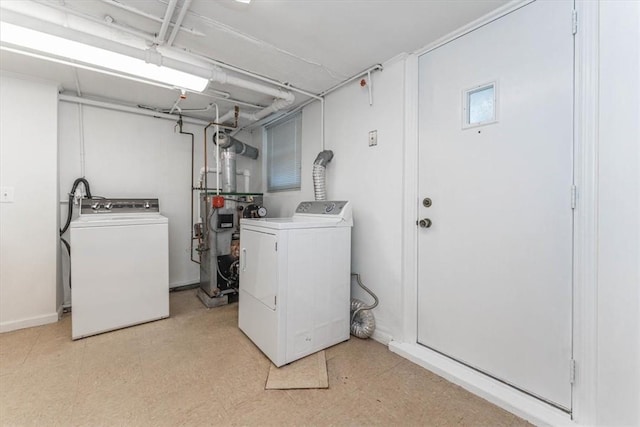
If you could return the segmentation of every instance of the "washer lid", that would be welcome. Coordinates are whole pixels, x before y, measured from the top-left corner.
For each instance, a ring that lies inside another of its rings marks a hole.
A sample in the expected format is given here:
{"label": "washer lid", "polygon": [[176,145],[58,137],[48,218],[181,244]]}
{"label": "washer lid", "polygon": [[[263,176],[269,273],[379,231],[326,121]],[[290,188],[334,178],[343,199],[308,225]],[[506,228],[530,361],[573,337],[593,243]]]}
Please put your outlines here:
{"label": "washer lid", "polygon": [[85,215],[81,216],[71,222],[70,228],[81,228],[96,227],[117,226],[146,225],[157,224],[168,224],[168,218],[159,214],[149,213],[151,214],[117,214]]}

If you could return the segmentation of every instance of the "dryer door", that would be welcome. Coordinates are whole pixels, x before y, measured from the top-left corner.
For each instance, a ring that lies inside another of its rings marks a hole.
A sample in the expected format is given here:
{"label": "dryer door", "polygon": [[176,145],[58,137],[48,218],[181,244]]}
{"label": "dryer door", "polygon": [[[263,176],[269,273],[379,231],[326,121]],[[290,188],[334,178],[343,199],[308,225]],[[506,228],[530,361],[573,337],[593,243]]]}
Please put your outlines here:
{"label": "dryer door", "polygon": [[275,311],[278,279],[277,264],[277,235],[251,230],[243,229],[241,233],[240,276],[240,288],[255,298],[270,309]]}

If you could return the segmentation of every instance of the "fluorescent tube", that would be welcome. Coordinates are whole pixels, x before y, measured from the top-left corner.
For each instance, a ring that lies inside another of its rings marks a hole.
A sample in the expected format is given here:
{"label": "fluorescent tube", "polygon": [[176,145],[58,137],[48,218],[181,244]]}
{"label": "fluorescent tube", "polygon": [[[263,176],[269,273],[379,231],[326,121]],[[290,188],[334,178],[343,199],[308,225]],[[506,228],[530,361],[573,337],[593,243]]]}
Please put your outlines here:
{"label": "fluorescent tube", "polygon": [[163,66],[148,63],[143,60],[100,48],[3,22],[0,25],[0,41],[25,48],[97,66],[111,70],[193,91],[202,92],[208,86],[208,79]]}

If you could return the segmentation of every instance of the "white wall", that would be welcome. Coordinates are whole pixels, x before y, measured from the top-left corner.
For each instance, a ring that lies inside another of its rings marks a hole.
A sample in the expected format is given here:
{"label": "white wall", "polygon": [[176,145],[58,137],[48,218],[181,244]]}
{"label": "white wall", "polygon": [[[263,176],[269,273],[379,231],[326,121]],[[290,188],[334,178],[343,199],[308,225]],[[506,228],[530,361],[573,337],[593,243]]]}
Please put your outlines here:
{"label": "white wall", "polygon": [[[93,196],[116,197],[159,197],[161,213],[169,218],[169,270],[171,287],[199,282],[199,266],[190,261],[190,247],[191,145],[189,136],[179,134],[174,121],[87,106],[82,106],[82,126],[84,133],[85,175],[91,186]],[[65,200],[74,180],[81,176],[81,160],[79,108],[77,104],[60,102],[60,192]],[[196,153],[194,183],[198,186],[199,170],[203,164],[203,126],[184,123],[183,131],[195,133],[195,149]],[[251,169],[254,176],[261,174],[259,162],[238,156],[237,164],[239,169]],[[209,167],[215,167],[214,147],[211,141],[212,127],[208,131]],[[64,283],[67,303],[69,301],[67,282],[67,258],[66,253],[63,257],[65,266]],[[251,134],[241,133],[235,137],[251,144]],[[61,221],[66,220],[67,206],[65,202],[61,206]],[[215,174],[209,174],[209,188],[215,185]],[[260,183],[252,184],[254,192]],[[194,208],[194,217],[197,213],[197,203]]]}
{"label": "white wall", "polygon": [[[352,235],[352,271],[360,273],[363,281],[380,299],[380,304],[375,310],[377,339],[384,341],[400,333],[402,315],[401,310],[401,270],[402,238],[401,234],[403,145],[404,137],[404,61],[401,57],[384,65],[384,71],[372,74],[374,105],[370,106],[367,88],[362,88],[358,80],[329,95],[325,102],[325,148],[334,151],[334,157],[326,170],[328,199],[349,201],[353,204],[354,224]],[[272,216],[290,216],[300,201],[313,200],[312,163],[321,148],[319,136],[319,102],[303,109],[302,161],[302,191],[273,193],[265,197],[265,203]],[[378,130],[378,146],[368,147],[368,134],[370,130]],[[372,299],[352,283],[352,295],[368,302]]]}
{"label": "white wall", "polygon": [[598,265],[598,298],[597,401],[597,422],[603,426],[640,426],[640,246],[640,110],[639,106],[640,90],[640,2],[600,2],[600,110],[599,142]]}
{"label": "white wall", "polygon": [[0,187],[14,187],[14,203],[0,203],[0,332],[57,321],[58,298],[57,291],[58,272],[57,261],[59,247],[57,203],[57,178],[58,172],[57,149],[57,87],[54,83],[28,80],[2,73],[0,82]]}

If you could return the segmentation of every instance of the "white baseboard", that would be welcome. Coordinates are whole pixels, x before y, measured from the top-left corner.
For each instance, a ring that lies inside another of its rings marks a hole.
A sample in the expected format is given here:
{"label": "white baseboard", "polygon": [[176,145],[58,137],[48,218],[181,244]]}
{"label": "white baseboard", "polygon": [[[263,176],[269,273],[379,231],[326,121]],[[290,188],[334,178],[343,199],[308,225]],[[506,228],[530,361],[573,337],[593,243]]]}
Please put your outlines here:
{"label": "white baseboard", "polygon": [[571,419],[570,415],[556,408],[472,369],[418,344],[400,343],[392,340],[389,344],[389,349],[394,352],[477,395],[506,410],[538,426],[578,426]]}
{"label": "white baseboard", "polygon": [[0,322],[0,333],[31,327],[57,322],[59,319],[61,311],[61,306],[56,312],[48,314],[25,319],[9,321],[5,322]]}
{"label": "white baseboard", "polygon": [[376,341],[384,345],[389,345],[393,340],[393,336],[385,331],[378,328],[376,328],[371,338]]}

